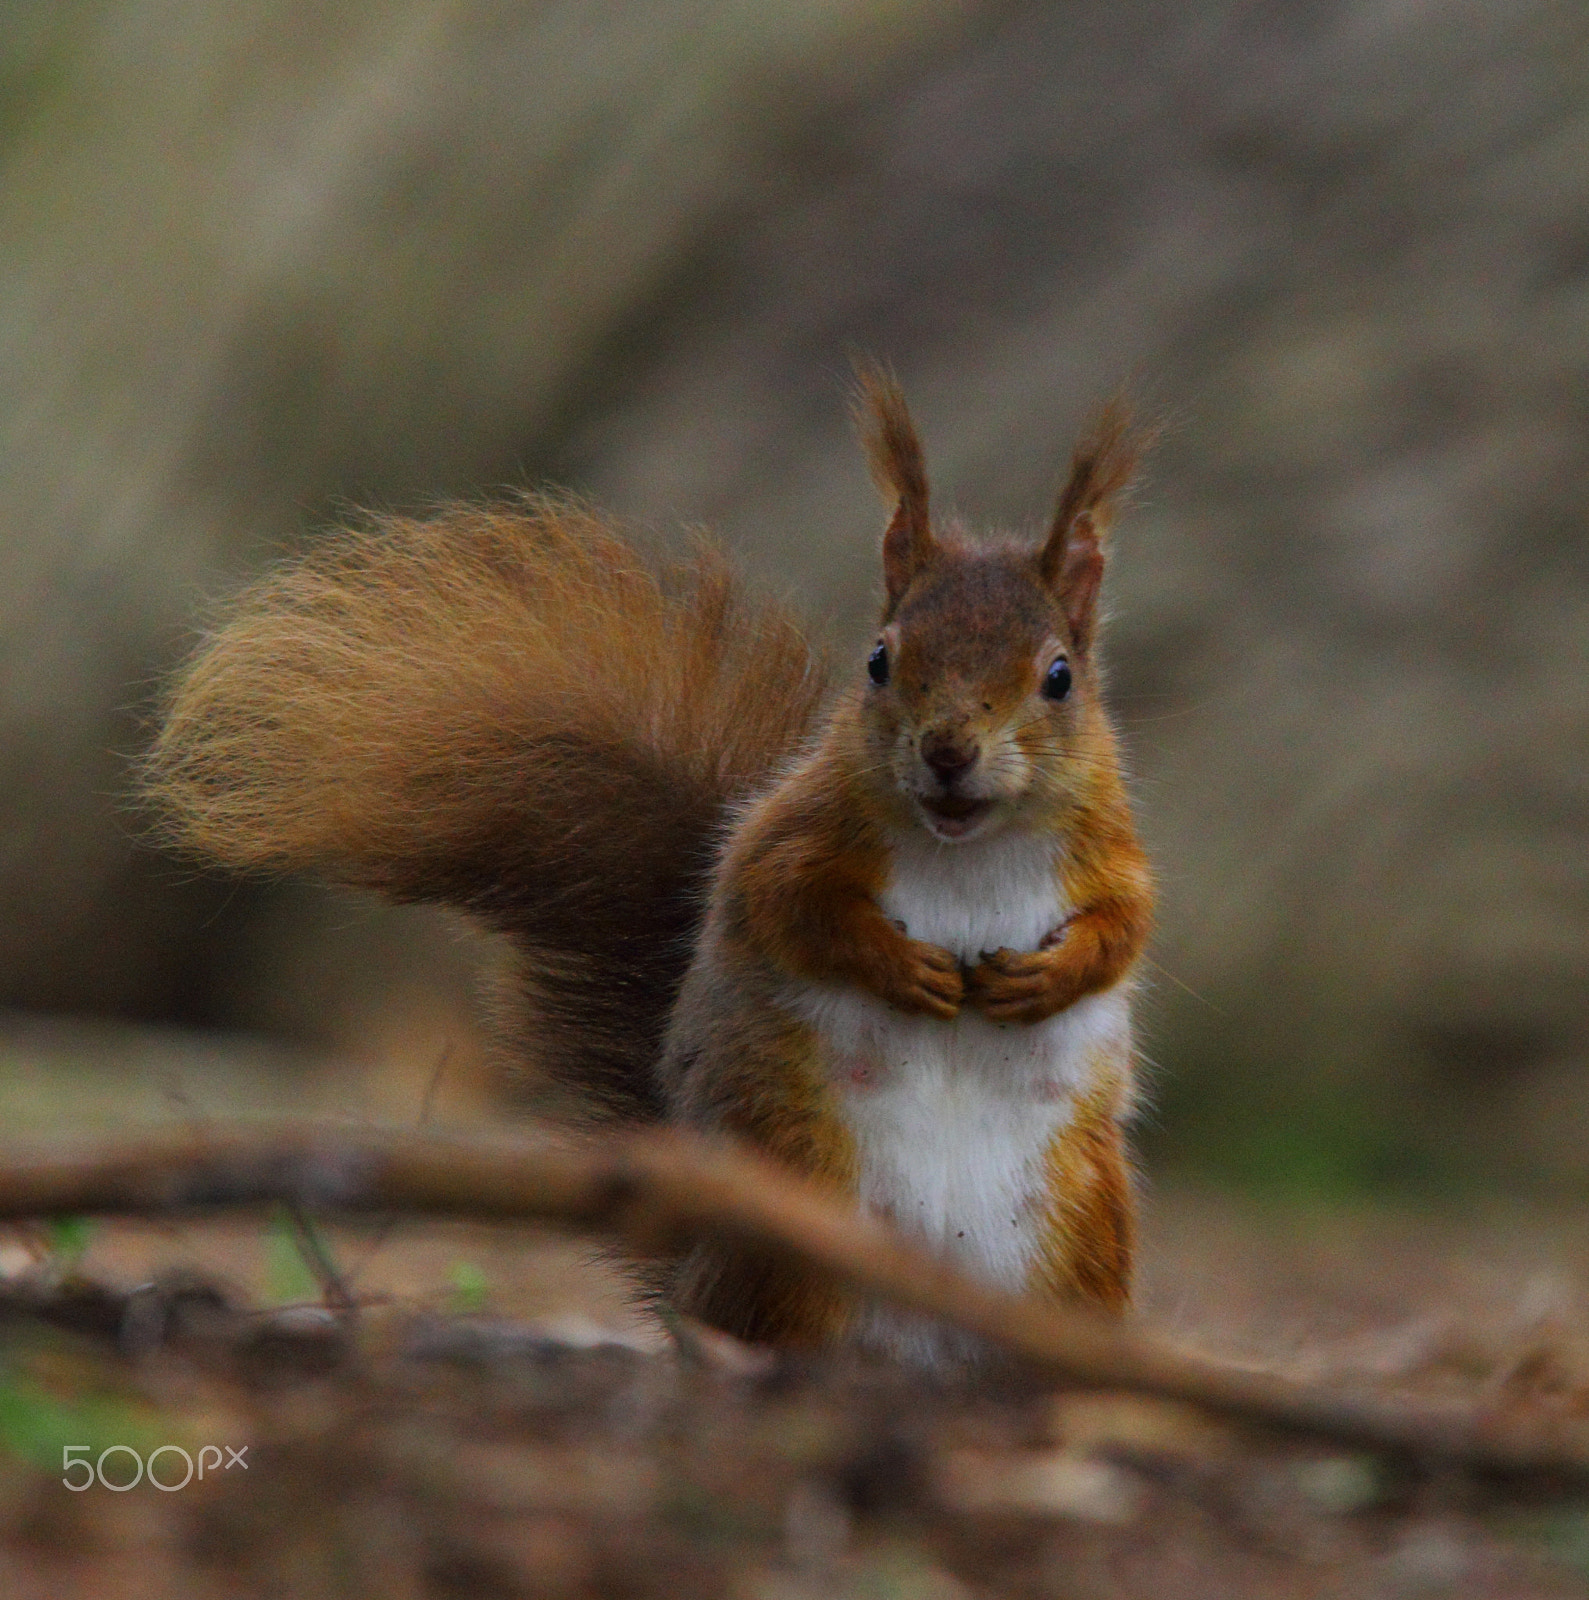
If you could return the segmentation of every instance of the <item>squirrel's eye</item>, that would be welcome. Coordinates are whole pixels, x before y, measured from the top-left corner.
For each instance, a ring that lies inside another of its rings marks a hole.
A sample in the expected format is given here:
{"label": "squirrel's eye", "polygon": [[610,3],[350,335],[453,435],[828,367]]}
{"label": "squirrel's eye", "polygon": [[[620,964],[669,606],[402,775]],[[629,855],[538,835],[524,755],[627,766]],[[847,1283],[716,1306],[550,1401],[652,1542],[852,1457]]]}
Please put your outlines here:
{"label": "squirrel's eye", "polygon": [[879,642],[868,657],[867,668],[870,679],[875,684],[880,686],[886,684],[889,678],[889,663],[887,647]]}
{"label": "squirrel's eye", "polygon": [[1064,699],[1069,692],[1072,684],[1072,674],[1068,661],[1063,657],[1059,657],[1051,664],[1044,679],[1041,692],[1045,697],[1056,701]]}

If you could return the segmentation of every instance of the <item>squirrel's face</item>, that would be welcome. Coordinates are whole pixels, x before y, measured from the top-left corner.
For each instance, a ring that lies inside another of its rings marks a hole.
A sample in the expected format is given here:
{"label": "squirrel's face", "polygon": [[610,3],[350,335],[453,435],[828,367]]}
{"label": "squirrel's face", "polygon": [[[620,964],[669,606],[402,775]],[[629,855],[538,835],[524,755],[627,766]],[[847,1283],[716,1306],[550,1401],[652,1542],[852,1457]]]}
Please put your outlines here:
{"label": "squirrel's face", "polygon": [[995,830],[1033,808],[1063,800],[1073,778],[1084,777],[1092,695],[1091,673],[1057,598],[1045,589],[1033,553],[1011,549],[977,550],[939,546],[930,568],[917,576],[892,610],[867,659],[866,705],[875,762],[889,773],[911,821],[944,841],[962,842]]}
{"label": "squirrel's face", "polygon": [[927,478],[920,444],[898,385],[881,368],[862,368],[858,411],[874,476],[894,503],[881,548],[887,600],[882,631],[869,656],[863,706],[869,775],[889,774],[901,815],[944,840],[970,840],[1016,819],[1071,806],[1111,764],[1107,729],[1097,700],[1092,651],[1104,561],[1102,533],[1113,504],[1132,476],[1137,450],[1123,405],[1108,405],[1076,451],[1047,534],[1037,549],[940,537],[929,518]]}

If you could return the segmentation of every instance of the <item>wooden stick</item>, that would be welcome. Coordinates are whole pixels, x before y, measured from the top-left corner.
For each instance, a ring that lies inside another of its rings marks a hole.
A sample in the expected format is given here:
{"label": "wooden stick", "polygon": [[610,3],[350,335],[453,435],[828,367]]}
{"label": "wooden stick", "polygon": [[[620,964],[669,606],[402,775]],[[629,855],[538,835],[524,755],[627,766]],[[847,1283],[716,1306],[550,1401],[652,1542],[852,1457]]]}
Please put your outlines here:
{"label": "wooden stick", "polygon": [[667,1253],[708,1235],[771,1250],[832,1274],[859,1291],[954,1324],[1071,1382],[1185,1401],[1251,1422],[1479,1471],[1589,1481],[1589,1424],[1533,1409],[1487,1410],[1473,1405],[1347,1393],[1210,1361],[1084,1308],[1014,1296],[983,1285],[754,1152],[676,1131],[625,1132],[584,1148],[544,1141],[336,1127],[232,1126],[107,1140],[80,1140],[43,1151],[0,1153],[0,1221],[79,1213],[158,1215],[280,1202],[295,1207],[433,1215],[481,1220],[540,1220],[611,1232],[643,1255]]}

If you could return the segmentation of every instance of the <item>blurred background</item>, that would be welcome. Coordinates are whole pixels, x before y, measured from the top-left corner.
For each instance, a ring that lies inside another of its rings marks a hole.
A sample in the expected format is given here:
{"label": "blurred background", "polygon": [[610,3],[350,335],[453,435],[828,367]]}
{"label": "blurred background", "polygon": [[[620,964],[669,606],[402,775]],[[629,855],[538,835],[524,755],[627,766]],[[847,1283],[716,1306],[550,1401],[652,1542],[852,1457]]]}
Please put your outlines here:
{"label": "blurred background", "polygon": [[205,603],[354,504],[418,508],[444,496],[555,480],[663,530],[704,521],[846,650],[866,639],[881,515],[843,414],[852,350],[891,360],[913,399],[939,498],[977,520],[1036,525],[1089,409],[1123,382],[1169,423],[1112,567],[1112,680],[1164,899],[1142,1029],[1154,1100],[1143,1130],[1149,1169],[1296,1194],[1589,1191],[1589,561],[1589,14],[1564,0],[1120,0],[1112,5],[940,0],[343,0],[12,0],[0,9],[0,1121],[11,1127],[261,1103],[418,1115],[428,1093],[455,1115],[497,1103],[470,992],[479,951],[443,920],[293,883],[236,884],[147,848],[128,779],[161,674],[190,646]]}

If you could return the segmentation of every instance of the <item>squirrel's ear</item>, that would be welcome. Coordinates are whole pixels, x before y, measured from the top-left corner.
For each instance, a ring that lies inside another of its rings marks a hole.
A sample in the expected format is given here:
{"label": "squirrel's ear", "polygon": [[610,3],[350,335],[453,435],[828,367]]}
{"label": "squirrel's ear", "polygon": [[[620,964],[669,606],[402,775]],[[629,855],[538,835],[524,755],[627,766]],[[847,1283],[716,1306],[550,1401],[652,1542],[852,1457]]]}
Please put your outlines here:
{"label": "squirrel's ear", "polygon": [[863,363],[857,367],[858,389],[852,410],[866,450],[873,478],[885,496],[894,502],[894,510],[884,534],[882,550],[885,583],[890,608],[897,602],[918,572],[931,561],[936,551],[928,517],[928,490],[922,449],[900,388],[892,376],[878,366]]}
{"label": "squirrel's ear", "polygon": [[[1043,577],[1048,586],[1056,591],[1067,620],[1073,644],[1079,653],[1085,655],[1091,644],[1095,630],[1105,559],[1097,523],[1092,512],[1084,511],[1074,516],[1061,534],[1057,523],[1043,552]],[[1051,570],[1049,555],[1058,545],[1058,568]]]}
{"label": "squirrel's ear", "polygon": [[1117,399],[1108,404],[1074,454],[1068,478],[1038,560],[1041,579],[1056,594],[1065,613],[1076,649],[1084,653],[1091,643],[1096,624],[1097,604],[1105,563],[1103,537],[1114,504],[1133,476],[1141,450],[1124,403]]}

